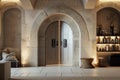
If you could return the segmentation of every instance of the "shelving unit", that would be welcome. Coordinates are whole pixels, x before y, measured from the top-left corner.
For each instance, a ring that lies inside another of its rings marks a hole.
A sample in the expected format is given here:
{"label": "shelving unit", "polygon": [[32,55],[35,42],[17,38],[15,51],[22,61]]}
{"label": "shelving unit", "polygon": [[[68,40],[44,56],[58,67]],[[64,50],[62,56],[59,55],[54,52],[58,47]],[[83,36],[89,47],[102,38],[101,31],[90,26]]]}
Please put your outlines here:
{"label": "shelving unit", "polygon": [[120,54],[120,52],[118,51],[114,52],[96,52],[99,54],[105,54],[103,53],[108,54],[114,54],[112,53],[116,54]]}
{"label": "shelving unit", "polygon": [[96,46],[97,44],[96,48],[97,46],[96,50],[97,48],[97,54],[98,52],[101,53],[99,52],[113,53],[115,52],[120,53],[120,14],[118,10],[117,12],[117,10],[113,8],[107,7],[108,8],[104,8],[97,12],[97,23],[96,34],[97,32],[96,37]]}
{"label": "shelving unit", "polygon": [[99,60],[99,66],[101,67],[102,65],[102,67],[110,65],[108,59],[109,61],[109,56],[113,54],[120,54],[120,36],[114,36],[110,35],[112,36],[96,36],[96,46],[97,48],[96,49]]}
{"label": "shelving unit", "polygon": [[[100,64],[98,65],[103,66],[107,66],[111,64],[109,64],[110,56],[116,54],[120,54],[120,12],[113,8],[107,7],[105,8],[104,8],[97,12],[97,20],[96,35],[96,50],[98,57],[99,62]],[[104,64],[101,64],[102,63]]]}
{"label": "shelving unit", "polygon": [[120,52],[120,36],[97,36],[96,40],[97,42],[97,52],[104,52],[105,54],[105,52],[109,53],[109,52],[113,53],[116,52]]}

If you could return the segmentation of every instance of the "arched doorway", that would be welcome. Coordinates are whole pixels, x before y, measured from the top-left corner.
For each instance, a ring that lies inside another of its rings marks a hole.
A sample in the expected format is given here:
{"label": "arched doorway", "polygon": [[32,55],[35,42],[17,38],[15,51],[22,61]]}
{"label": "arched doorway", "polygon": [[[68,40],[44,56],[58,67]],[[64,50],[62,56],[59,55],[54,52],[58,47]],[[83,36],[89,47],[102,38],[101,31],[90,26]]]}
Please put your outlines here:
{"label": "arched doorway", "polygon": [[72,61],[73,47],[73,36],[72,31],[69,25],[63,21],[56,21],[54,22],[53,22],[50,24],[46,30],[45,37],[45,64],[48,65],[59,65],[57,64],[61,65],[59,64],[64,65],[68,65],[66,66],[70,65],[68,66],[72,65]]}
{"label": "arched doorway", "polygon": [[[37,34],[37,46],[38,44],[37,48],[38,54],[37,53],[38,57],[37,56],[38,60],[38,66],[45,66],[46,64],[46,57],[45,53],[46,55],[46,50],[45,45],[46,47],[45,42],[46,38],[45,36],[47,28],[48,30],[49,25],[57,21],[57,22],[60,21],[64,22],[66,24],[63,24],[69,26],[69,27],[72,31],[72,38],[73,36],[72,40],[73,44],[72,48],[73,46],[71,53],[73,53],[72,56],[72,58],[69,57],[70,60],[69,65],[75,66],[79,66],[80,65],[80,61],[81,53],[80,55],[81,49],[81,34],[79,28],[79,27],[74,20],[70,17],[66,15],[60,14],[54,14],[56,15],[52,15],[48,17],[43,21],[39,27],[39,30]],[[64,60],[63,64],[66,64],[64,59],[66,58],[64,57],[62,58],[65,58],[61,60]],[[66,51],[66,47],[63,51],[64,52]],[[64,18],[64,19],[61,18],[65,17]],[[67,63],[69,62],[67,61],[66,61]]]}
{"label": "arched doorway", "polygon": [[[29,50],[30,54],[29,52],[29,57],[27,57],[28,62],[26,64],[34,66],[44,66],[45,64],[45,34],[46,29],[48,26],[50,24],[55,21],[59,21],[58,20],[66,22],[66,23],[71,26],[70,27],[73,33],[73,47],[74,45],[73,51],[72,66],[81,66],[81,62],[80,58],[85,57],[89,57],[92,55],[88,53],[90,52],[88,51],[91,51],[87,49],[89,48],[85,48],[90,46],[89,41],[89,35],[88,30],[86,26],[86,24],[82,16],[72,9],[69,8],[64,6],[61,6],[62,8],[63,9],[59,8],[54,10],[54,8],[48,8],[47,12],[42,11],[43,12],[40,12],[33,24],[32,28],[31,29],[29,37],[30,36],[29,42],[30,44]],[[49,12],[49,11],[54,11],[50,13]],[[63,11],[64,9],[64,13]],[[47,16],[46,14],[47,13]],[[38,45],[39,44],[41,45]]]}

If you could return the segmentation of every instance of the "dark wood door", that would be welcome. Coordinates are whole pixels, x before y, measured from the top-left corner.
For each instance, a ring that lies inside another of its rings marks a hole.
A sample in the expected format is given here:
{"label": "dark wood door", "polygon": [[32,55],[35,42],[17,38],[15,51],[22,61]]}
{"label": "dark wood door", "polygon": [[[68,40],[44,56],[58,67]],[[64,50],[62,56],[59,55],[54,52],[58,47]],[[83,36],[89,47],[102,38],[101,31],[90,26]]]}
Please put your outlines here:
{"label": "dark wood door", "polygon": [[62,21],[58,21],[51,23],[48,27],[46,31],[45,37],[46,35],[45,41],[45,45],[46,49],[45,47],[46,51],[45,49],[46,53],[45,51],[46,55],[46,60],[45,58],[46,62],[46,65],[63,64],[62,65],[66,64],[64,65],[72,65],[72,56],[73,50],[72,50],[73,48],[72,31],[69,26],[69,25]]}
{"label": "dark wood door", "polygon": [[51,23],[47,29],[46,32],[46,44],[45,42],[46,46],[46,51],[45,49],[46,53],[46,65],[57,64],[59,64],[59,60],[58,56],[59,58],[58,53],[58,22],[56,22],[58,21]]}

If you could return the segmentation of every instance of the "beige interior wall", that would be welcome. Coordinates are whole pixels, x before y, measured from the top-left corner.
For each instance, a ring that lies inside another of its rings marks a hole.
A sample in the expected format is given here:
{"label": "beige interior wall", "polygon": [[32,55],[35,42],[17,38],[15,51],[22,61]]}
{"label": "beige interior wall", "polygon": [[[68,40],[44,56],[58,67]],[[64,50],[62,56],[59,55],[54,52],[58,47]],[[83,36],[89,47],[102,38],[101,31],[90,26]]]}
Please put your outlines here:
{"label": "beige interior wall", "polygon": [[[57,19],[60,19],[67,22],[68,24],[72,26],[73,30],[77,29],[78,31],[79,32],[74,32],[74,37],[75,35],[74,42],[75,42],[74,45],[75,46],[74,51],[75,55],[73,56],[74,60],[75,58],[78,59],[73,61],[74,65],[79,65],[79,59],[80,61],[79,55],[82,55],[82,57],[93,57],[92,53],[93,55],[94,54],[92,48],[92,44],[89,38],[91,37],[88,37],[94,33],[91,34],[89,31],[89,29],[90,27],[92,31],[93,29],[93,24],[89,26],[89,28],[86,27],[89,25],[89,21],[91,21],[91,18],[89,18],[94,16],[88,16],[87,13],[88,12],[92,14],[92,12],[90,9],[89,11],[85,10],[84,9],[81,1],[77,0],[73,1],[65,0],[66,1],[61,1],[57,0],[53,1],[46,0],[45,3],[43,0],[42,2],[38,0],[38,2],[36,2],[36,5],[34,10],[23,10],[26,11],[21,13],[25,15],[21,16],[24,18],[24,23],[22,23],[22,30],[21,43],[22,43],[21,47],[22,51],[21,50],[22,63],[27,65],[28,66],[37,66],[38,64],[38,46],[36,41],[37,39],[37,33],[43,21],[49,16],[59,14],[59,13],[65,15],[60,17],[59,15]],[[49,22],[53,22],[51,20],[55,20],[55,17],[51,17],[51,19]],[[64,18],[66,17],[65,16],[68,17],[69,18]],[[82,36],[82,41],[81,39]],[[91,53],[89,53],[90,51]],[[55,5],[52,5],[53,4]],[[84,36],[85,35],[87,36]]]}
{"label": "beige interior wall", "polygon": [[19,9],[15,8],[11,8],[7,10],[6,10],[3,15],[2,20],[3,25],[2,23],[3,28],[2,26],[3,34],[3,46],[2,47],[3,49],[8,48],[12,48],[16,50],[17,51],[17,55],[16,53],[18,59],[20,60],[21,58],[21,53],[20,55],[21,51],[21,11]]}
{"label": "beige interior wall", "polygon": [[[81,1],[82,0],[63,0],[65,1],[57,0],[37,0],[35,8],[31,10],[23,9],[22,14],[25,14],[21,16],[25,19],[22,19],[22,30],[21,43],[22,43],[21,47],[22,51],[21,52],[23,63],[27,65],[28,66],[37,66],[38,64],[38,51],[37,47],[38,47],[36,40],[37,42],[37,33],[43,22],[48,18],[53,15],[62,14],[66,15],[64,16],[58,16],[57,19],[60,19],[67,22],[68,20],[68,24],[74,27],[75,26],[77,26],[79,30],[80,33],[81,31],[81,39],[75,38],[74,39],[75,42],[74,46],[79,46],[74,49],[74,53],[78,53],[81,54],[81,57],[84,58],[96,57],[96,15],[97,11],[98,11],[102,8],[107,7],[111,7],[115,8],[120,11],[120,8],[118,3],[104,3],[97,5],[95,9],[90,10],[88,9],[84,9],[83,5]],[[48,23],[53,21],[57,18],[55,17],[51,17],[48,21]],[[78,36],[78,33],[75,33],[74,36]],[[41,38],[44,42],[44,38],[45,37]],[[74,61],[74,63],[77,63],[78,59],[77,61]],[[77,55],[75,56],[74,57],[78,56],[78,54],[74,54]],[[64,17],[66,16],[70,18],[68,18]],[[77,25],[75,25],[71,24],[73,23]],[[77,43],[80,42],[80,44]],[[44,25],[46,25],[45,23]]]}
{"label": "beige interior wall", "polygon": [[119,18],[120,16],[119,11],[115,10],[117,9],[107,8],[105,8],[103,9],[98,12],[97,13],[97,26],[100,25],[102,25],[102,30],[107,30],[103,32],[106,32],[107,34],[110,33],[110,26],[114,25],[112,26],[114,26],[114,30],[115,34],[118,34],[120,32],[119,28],[120,26],[120,22],[119,24],[120,20]]}
{"label": "beige interior wall", "polygon": [[[2,50],[2,40],[3,42],[2,37],[2,19],[1,10],[0,12],[0,50]],[[2,54],[0,54],[0,59],[2,59],[2,56],[1,58]]]}
{"label": "beige interior wall", "polygon": [[[80,51],[81,53],[81,45],[80,47],[79,43],[82,43],[78,41],[81,40],[80,36],[81,38],[81,33],[79,31],[78,25],[76,25],[76,23],[69,17],[64,14],[56,14],[51,16],[50,16],[43,22],[41,26],[38,25],[40,25],[39,23],[36,27],[39,29],[36,29],[35,26],[32,30],[34,30],[31,32],[36,32],[35,34],[31,34],[31,36],[30,40],[35,41],[30,43],[33,44],[37,44],[38,43],[37,38],[36,36],[33,36],[37,34],[37,32],[36,30],[40,29],[39,30],[40,34],[39,32],[39,38],[41,39],[38,39],[42,41],[40,43],[41,48],[39,48],[39,50],[38,55],[40,56],[36,57],[38,56],[35,57],[38,58],[38,62],[40,61],[41,62],[41,60],[39,59],[42,59],[38,57],[41,57],[44,58],[43,54],[44,55],[45,55],[45,35],[44,35],[46,31],[46,30],[49,25],[50,24],[55,21],[59,21],[58,20],[66,22],[68,25],[72,25],[70,26],[74,34],[73,35],[73,40],[74,46],[73,51],[74,49],[73,60],[73,65],[77,65],[78,67],[79,63],[79,59],[80,61],[79,56],[80,55],[82,55],[78,52]],[[31,53],[34,49],[38,49],[37,46],[37,45],[33,45],[36,47],[30,49],[31,51]],[[40,54],[39,53],[43,53],[41,54],[39,55]],[[51,22],[50,20],[51,18]],[[34,25],[36,25],[35,23]],[[41,18],[41,15],[40,16]]]}
{"label": "beige interior wall", "polygon": [[32,5],[33,5],[34,8],[35,4],[36,0],[30,0]]}

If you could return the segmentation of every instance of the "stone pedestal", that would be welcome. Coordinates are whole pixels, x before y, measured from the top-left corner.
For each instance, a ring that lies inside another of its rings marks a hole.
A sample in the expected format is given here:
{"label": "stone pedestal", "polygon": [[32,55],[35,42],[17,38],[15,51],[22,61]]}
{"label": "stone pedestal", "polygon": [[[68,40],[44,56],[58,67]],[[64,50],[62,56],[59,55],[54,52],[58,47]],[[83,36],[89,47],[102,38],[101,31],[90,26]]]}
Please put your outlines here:
{"label": "stone pedestal", "polygon": [[10,76],[10,69],[11,65],[10,62],[0,62],[0,80],[9,80]]}
{"label": "stone pedestal", "polygon": [[92,64],[93,58],[81,58],[81,68],[94,68],[94,66]]}

